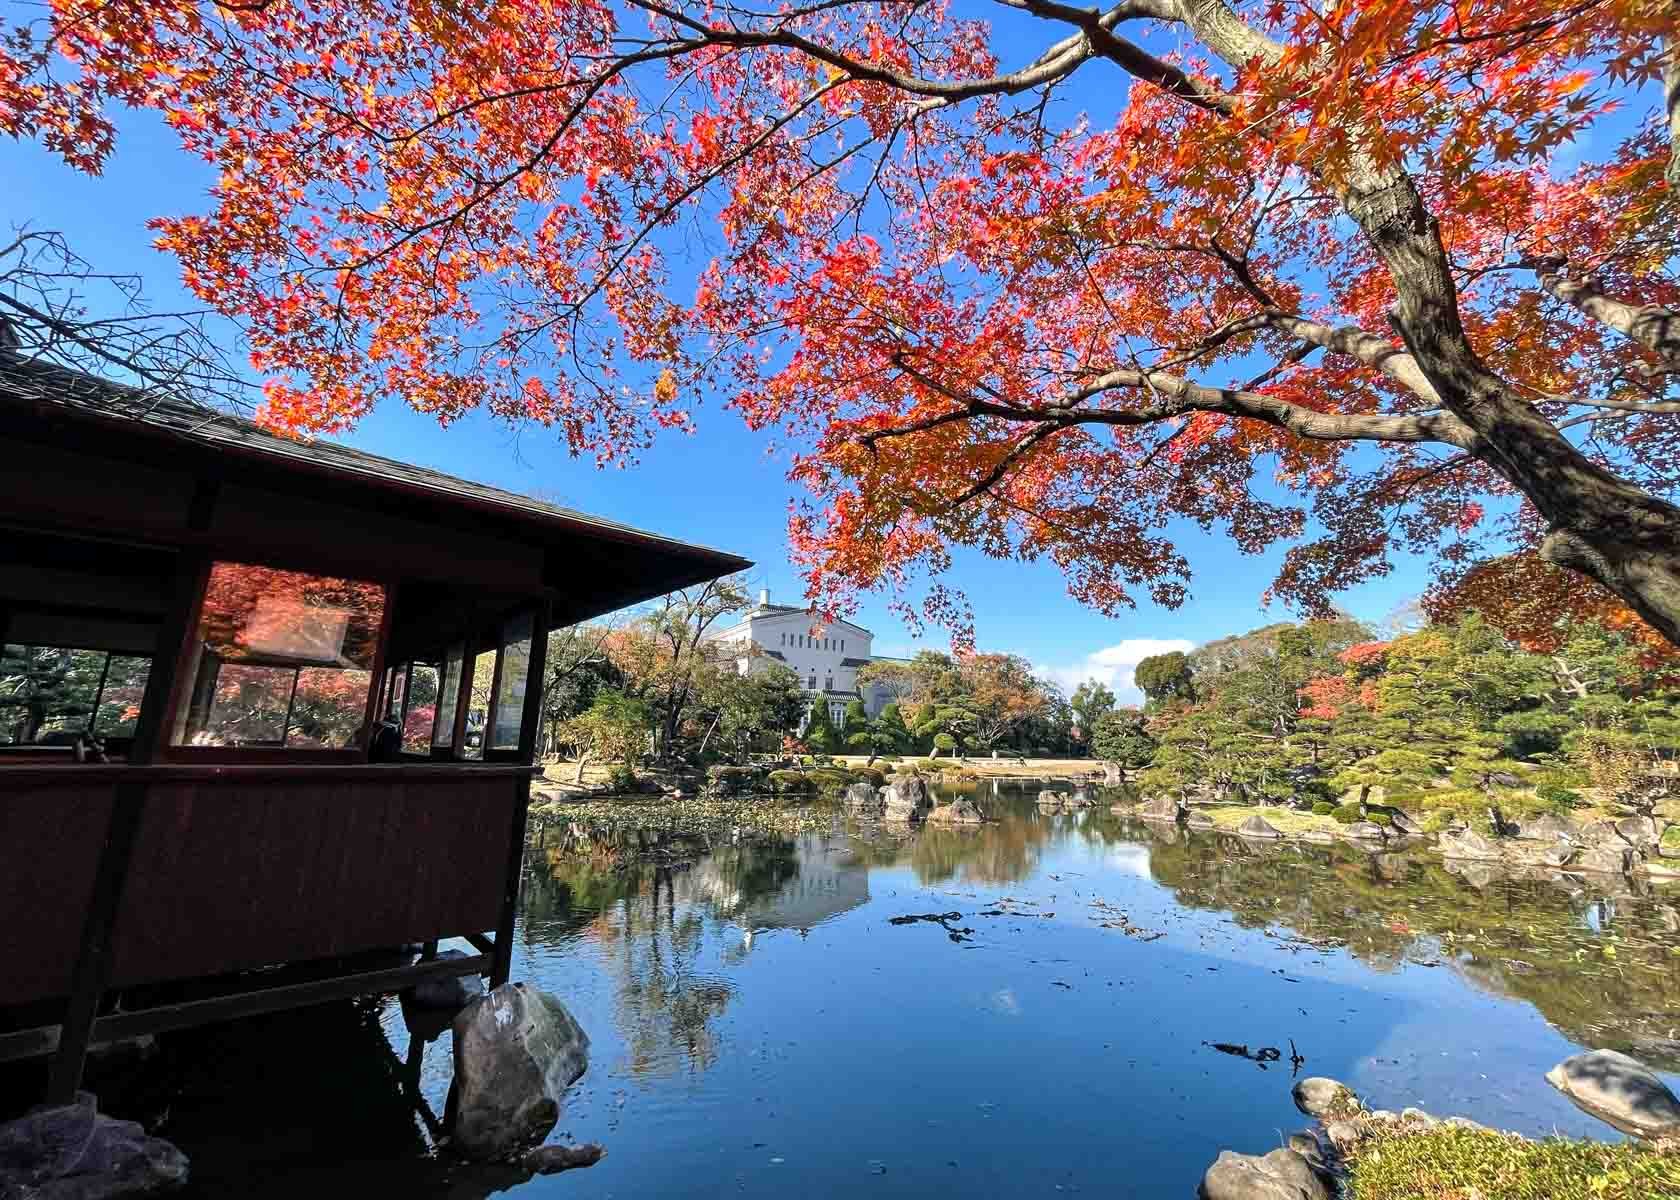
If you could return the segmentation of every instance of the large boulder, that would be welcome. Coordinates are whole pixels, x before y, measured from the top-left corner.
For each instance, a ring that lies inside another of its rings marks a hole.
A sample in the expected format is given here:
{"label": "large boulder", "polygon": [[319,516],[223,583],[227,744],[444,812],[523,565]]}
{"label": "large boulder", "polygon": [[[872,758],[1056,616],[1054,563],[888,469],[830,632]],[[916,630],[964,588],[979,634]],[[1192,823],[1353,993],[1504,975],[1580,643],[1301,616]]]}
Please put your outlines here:
{"label": "large boulder", "polygon": [[974,825],[983,823],[985,819],[981,811],[970,799],[959,798],[949,804],[935,807],[926,817],[928,823]]}
{"label": "large boulder", "polygon": [[918,775],[896,775],[887,788],[884,816],[888,821],[920,822],[934,805],[925,782]]}
{"label": "large boulder", "polygon": [[182,1187],[188,1179],[189,1161],[179,1149],[167,1141],[147,1135],[139,1123],[114,1119],[98,1113],[94,1096],[80,1092],[70,1104],[37,1106],[24,1116],[0,1126],[0,1196],[22,1200],[112,1200],[119,1197],[152,1195]]}
{"label": "large boulder", "polygon": [[858,813],[879,815],[885,807],[885,788],[878,789],[867,782],[859,782],[851,783],[844,795],[844,801],[848,809]]}
{"label": "large boulder", "polygon": [[1225,1150],[1205,1173],[1198,1192],[1202,1200],[1330,1200],[1331,1192],[1305,1157],[1293,1149],[1279,1148],[1263,1156],[1251,1156]]}
{"label": "large boulder", "polygon": [[1361,1105],[1355,1093],[1343,1083],[1327,1077],[1307,1077],[1296,1082],[1292,1089],[1292,1097],[1299,1110],[1306,1115],[1323,1119],[1349,1118],[1361,1111]]}
{"label": "large boulder", "polygon": [[589,1038],[558,999],[524,983],[504,984],[459,1013],[454,1023],[454,1084],[449,1102],[453,1148],[469,1158],[488,1159],[501,1156],[545,1137],[559,1119],[564,1092],[587,1069]]}
{"label": "large boulder", "polygon": [[1608,847],[1618,849],[1625,848],[1627,843],[1613,823],[1605,820],[1589,822],[1581,827],[1575,837],[1584,847]]}
{"label": "large boulder", "polygon": [[1124,785],[1125,779],[1124,770],[1116,763],[1106,761],[1103,765],[1103,786],[1115,787]]}
{"label": "large boulder", "polygon": [[1040,791],[1037,800],[1038,807],[1047,810],[1055,810],[1064,807],[1067,802],[1067,794],[1053,789],[1045,789]]}
{"label": "large boulder", "polygon": [[1402,835],[1411,836],[1421,835],[1425,832],[1423,826],[1403,810],[1392,807],[1389,811],[1390,824],[1393,829]]}
{"label": "large boulder", "polygon": [[1246,838],[1267,839],[1275,839],[1280,838],[1284,835],[1261,816],[1256,814],[1244,819],[1236,829],[1238,835]]}
{"label": "large boulder", "polygon": [[1097,803],[1091,789],[1081,785],[1075,787],[1070,793],[1064,793],[1064,803],[1071,807],[1090,807]]}
{"label": "large boulder", "polygon": [[1680,1099],[1647,1067],[1624,1053],[1608,1050],[1595,1050],[1569,1057],[1546,1074],[1547,1081],[1585,1111],[1625,1133],[1643,1137],[1680,1137]]}

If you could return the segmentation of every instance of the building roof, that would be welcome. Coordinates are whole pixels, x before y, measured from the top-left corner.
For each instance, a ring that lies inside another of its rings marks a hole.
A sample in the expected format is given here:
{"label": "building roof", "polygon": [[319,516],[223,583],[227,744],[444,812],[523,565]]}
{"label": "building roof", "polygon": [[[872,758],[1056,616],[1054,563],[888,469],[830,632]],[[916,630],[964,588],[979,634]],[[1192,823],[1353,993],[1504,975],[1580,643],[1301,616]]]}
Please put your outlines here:
{"label": "building roof", "polygon": [[398,493],[407,502],[421,497],[441,506],[471,509],[550,536],[531,539],[547,543],[558,535],[616,544],[618,553],[636,557],[652,590],[625,603],[750,567],[751,561],[726,552],[688,543],[520,494],[320,439],[299,440],[273,433],[242,416],[104,379],[0,348],[0,403],[33,407],[37,413],[141,432],[188,449],[258,462],[293,475],[328,476],[377,492]]}

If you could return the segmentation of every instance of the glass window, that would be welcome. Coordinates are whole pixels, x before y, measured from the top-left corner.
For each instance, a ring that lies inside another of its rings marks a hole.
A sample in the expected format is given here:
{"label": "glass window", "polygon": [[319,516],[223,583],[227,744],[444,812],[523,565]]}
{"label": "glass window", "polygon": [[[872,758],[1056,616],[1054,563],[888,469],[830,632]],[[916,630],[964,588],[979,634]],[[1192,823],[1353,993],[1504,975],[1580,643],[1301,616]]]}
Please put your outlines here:
{"label": "glass window", "polygon": [[494,709],[494,733],[491,748],[514,750],[519,748],[525,695],[527,688],[534,621],[533,613],[526,612],[510,619],[504,628],[501,652],[501,670]]}
{"label": "glass window", "polygon": [[[239,563],[216,563],[211,570],[197,633],[196,660],[192,668],[193,690],[174,731],[173,744],[207,746],[280,746],[304,749],[339,749],[357,745],[361,741],[385,601],[385,590],[379,584]],[[401,685],[393,676],[391,694],[395,700]]]}
{"label": "glass window", "polygon": [[464,739],[465,743],[460,752],[463,758],[475,760],[482,759],[485,747],[486,726],[495,674],[496,650],[483,651],[474,658]]}
{"label": "glass window", "polygon": [[464,648],[461,644],[450,648],[446,654],[433,733],[433,746],[448,747],[453,744],[455,720],[460,687]]}
{"label": "glass window", "polygon": [[112,654],[101,650],[9,644],[0,647],[0,744],[70,745],[89,729],[101,737],[133,735],[151,660],[142,656]]}
{"label": "glass window", "polygon": [[146,657],[112,654],[109,658],[105,678],[94,719],[93,732],[102,737],[131,737],[135,733],[151,665],[151,659]]}
{"label": "glass window", "polygon": [[416,663],[410,669],[407,690],[407,704],[402,724],[402,752],[410,754],[427,754],[432,743],[433,730],[438,707],[439,670],[435,665]]}
{"label": "glass window", "polygon": [[404,665],[393,667],[388,673],[384,711],[385,716],[401,721],[404,708],[404,700],[407,681],[407,669]]}

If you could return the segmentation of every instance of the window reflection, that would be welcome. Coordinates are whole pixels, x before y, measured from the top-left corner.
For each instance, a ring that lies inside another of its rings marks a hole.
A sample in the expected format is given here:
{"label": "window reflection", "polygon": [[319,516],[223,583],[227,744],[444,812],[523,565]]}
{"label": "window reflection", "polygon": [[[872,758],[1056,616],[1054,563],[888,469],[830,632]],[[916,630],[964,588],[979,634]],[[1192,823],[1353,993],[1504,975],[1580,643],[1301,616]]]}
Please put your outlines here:
{"label": "window reflection", "polygon": [[495,726],[491,748],[517,750],[519,746],[525,696],[527,687],[534,618],[528,611],[509,620],[504,629],[501,672],[494,709]]}
{"label": "window reflection", "polygon": [[336,749],[355,745],[363,726],[385,602],[384,589],[378,584],[246,564],[218,563],[210,571],[192,665],[193,690],[175,729],[173,743],[204,746],[269,746],[305,749]]}

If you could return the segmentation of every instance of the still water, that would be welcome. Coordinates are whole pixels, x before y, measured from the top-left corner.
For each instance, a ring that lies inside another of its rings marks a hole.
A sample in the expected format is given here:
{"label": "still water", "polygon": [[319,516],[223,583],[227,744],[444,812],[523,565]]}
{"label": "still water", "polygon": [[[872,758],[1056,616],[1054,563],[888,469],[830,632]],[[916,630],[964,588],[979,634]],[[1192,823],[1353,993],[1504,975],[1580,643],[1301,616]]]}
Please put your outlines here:
{"label": "still water", "polygon": [[[316,1048],[317,1100],[262,1117],[264,1142],[204,1088],[178,1097],[172,1135],[195,1157],[200,1194],[296,1194],[303,1189],[450,1196],[726,1197],[807,1195],[1188,1197],[1221,1147],[1263,1153],[1305,1123],[1290,1103],[1291,1067],[1348,1081],[1375,1106],[1459,1113],[1520,1132],[1613,1135],[1547,1087],[1542,1073],[1582,1044],[1627,1047],[1664,1071],[1680,1065],[1680,894],[1618,880],[1514,879],[1477,866],[1452,874],[1430,855],[1370,855],[1348,848],[1271,846],[1157,830],[1098,809],[1042,814],[1027,795],[988,788],[977,795],[993,822],[978,829],[883,833],[822,813],[815,833],[717,830],[707,838],[653,839],[551,826],[532,833],[514,974],[562,997],[592,1038],[591,1068],[570,1095],[556,1139],[603,1142],[609,1155],[592,1169],[525,1181],[516,1173],[449,1168],[430,1156],[424,1124],[393,1101],[396,1067],[374,1070],[349,1049]],[[448,1034],[426,1048],[420,1088],[434,1112],[443,1112],[450,1057]],[[408,1037],[393,1003],[364,1017],[402,1055]],[[1264,1064],[1213,1049],[1214,1042],[1280,1051]],[[944,923],[891,918],[942,913]]]}

